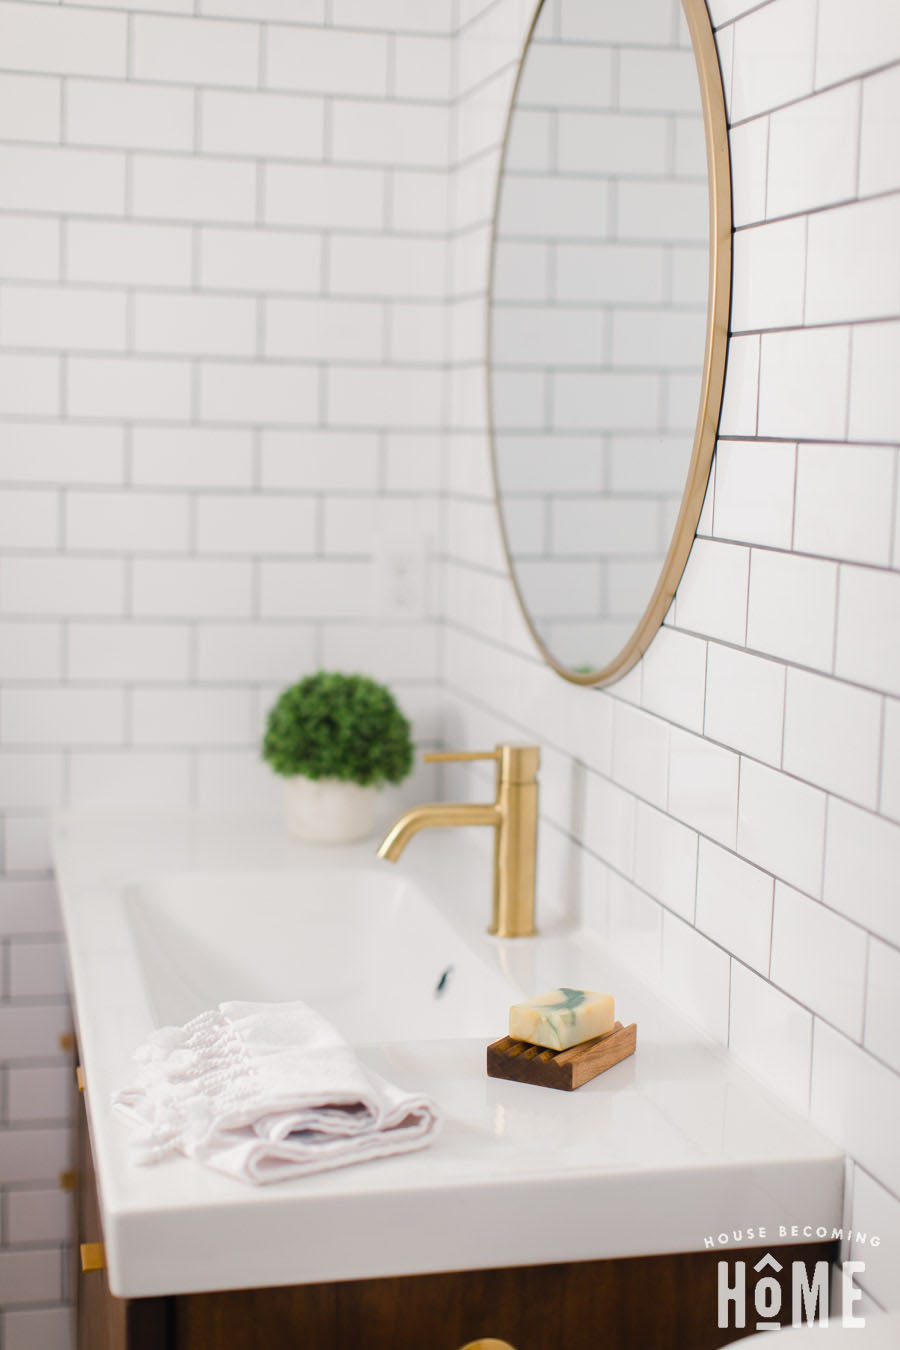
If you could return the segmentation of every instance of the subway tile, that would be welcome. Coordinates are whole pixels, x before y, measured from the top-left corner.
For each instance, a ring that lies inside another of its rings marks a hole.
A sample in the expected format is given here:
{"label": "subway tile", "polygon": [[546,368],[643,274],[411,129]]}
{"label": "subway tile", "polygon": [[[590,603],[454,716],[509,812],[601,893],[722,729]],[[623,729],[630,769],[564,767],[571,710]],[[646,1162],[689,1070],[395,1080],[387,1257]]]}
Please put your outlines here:
{"label": "subway tile", "polygon": [[56,280],[59,276],[60,254],[60,221],[44,216],[11,215],[0,218],[0,253],[4,260],[4,275],[7,279],[38,280]]}
{"label": "subway tile", "polygon": [[235,689],[185,688],[177,690],[138,689],[134,691],[132,699],[132,735],[136,745],[171,746],[175,748],[204,745],[243,745],[252,739],[251,693],[250,689]]}
{"label": "subway tile", "polygon": [[58,412],[60,401],[60,362],[56,356],[44,355],[21,355],[1,354],[0,359],[0,413],[29,416],[53,415]]}
{"label": "subway tile", "polygon": [[134,427],[132,434],[132,480],[136,485],[209,489],[234,488],[250,488],[253,480],[253,446],[250,431],[219,428],[181,427]]}
{"label": "subway tile", "polygon": [[103,13],[90,9],[69,10],[57,7],[4,2],[0,7],[0,47],[5,68],[74,75],[124,76],[126,72],[127,21],[124,15]]}
{"label": "subway tile", "polygon": [[370,584],[370,570],[367,561],[327,561],[292,562],[284,561],[264,561],[261,566],[261,612],[264,618],[367,618],[371,611]]}
{"label": "subway tile", "polygon": [[291,431],[267,431],[263,433],[261,477],[263,487],[271,489],[297,489],[315,492],[370,492],[376,489],[378,468],[378,444],[376,434],[370,431]]}
{"label": "subway tile", "polygon": [[[66,1003],[60,1000],[59,1004],[0,1004],[0,1041],[5,1047],[4,1057],[10,1064],[59,1054],[59,1038],[71,1029],[71,1013]],[[6,1182],[20,1180],[39,1180],[44,1178],[43,1161],[36,1146],[33,1155],[27,1144],[38,1145],[40,1141],[9,1137],[20,1132],[0,1131],[0,1173]]]}
{"label": "subway tile", "polygon": [[[71,1115],[73,1066],[68,1062],[58,1065],[37,1067],[15,1066],[9,1071],[9,1119],[14,1124],[26,1121],[44,1121],[65,1120]],[[58,1131],[42,1131],[40,1143],[53,1149],[59,1146],[62,1133]]]}
{"label": "subway tile", "polygon": [[67,668],[70,679],[104,683],[174,681],[187,681],[190,668],[190,633],[186,625],[139,623],[132,621],[124,623],[103,623],[71,622],[68,632]]}
{"label": "subway tile", "polygon": [[384,213],[384,173],[381,169],[338,166],[298,165],[271,163],[265,166],[263,199],[265,222],[329,229],[375,230],[382,228]]}
{"label": "subway tile", "polygon": [[765,6],[739,19],[735,24],[731,106],[730,111],[731,120],[738,122],[812,93],[816,10],[815,0],[782,0],[778,6]]}
{"label": "subway tile", "polygon": [[671,814],[699,831],[729,846],[734,846],[738,815],[738,756],[690,733],[673,728],[671,734],[668,810]]}
{"label": "subway tile", "polygon": [[200,230],[200,284],[206,289],[245,290],[256,292],[317,292],[321,277],[321,241],[317,235],[298,233],[269,227],[250,229],[208,226]]}
{"label": "subway tile", "polygon": [[73,750],[69,762],[69,803],[75,808],[111,810],[169,809],[192,806],[190,754],[184,748],[174,752],[137,750],[130,746],[116,752]]}
{"label": "subway tile", "polygon": [[222,361],[202,363],[200,370],[200,403],[202,420],[213,423],[236,424],[311,423],[317,420],[319,393],[318,373],[314,368],[295,365]]}
{"label": "subway tile", "polygon": [[48,1249],[16,1250],[0,1251],[0,1300],[4,1306],[58,1301],[62,1295],[61,1281],[62,1265],[58,1248],[54,1247]]}
{"label": "subway tile", "polygon": [[747,581],[750,553],[748,549],[712,540],[696,539],[694,543],[676,593],[675,618],[678,626],[708,637],[736,643],[743,643],[746,621],[747,597]]}
{"label": "subway tile", "polygon": [[[381,622],[358,624],[327,623],[322,632],[322,663],[326,668],[343,669],[359,668],[361,664],[376,678],[383,681],[401,679],[433,680],[439,677],[439,624],[419,621],[407,624]],[[294,649],[309,642],[292,626],[292,641]],[[294,659],[294,670],[306,668],[303,663]]]}
{"label": "subway tile", "polygon": [[[393,95],[402,99],[450,99],[453,91],[453,47],[440,36],[427,36],[398,33],[393,38]],[[422,7],[417,5],[417,13],[422,14]],[[372,14],[371,7],[367,7],[367,16]],[[383,7],[379,7],[378,13],[380,17]]]}
{"label": "subway tile", "polygon": [[10,994],[12,998],[27,997],[64,997],[69,993],[66,969],[64,944],[56,941],[35,942],[13,941],[10,945]]}
{"label": "subway tile", "polygon": [[900,693],[900,574],[847,565],[840,568],[837,638],[834,673],[842,677],[891,694]]}
{"label": "subway tile", "polygon": [[820,895],[825,836],[825,795],[820,791],[749,759],[744,759],[741,764],[740,791],[737,834],[737,849],[740,854],[767,871],[812,895]]}
{"label": "subway tile", "polygon": [[900,322],[861,324],[853,330],[850,385],[849,436],[854,440],[896,443],[900,438],[900,390],[894,377],[900,357]]}
{"label": "subway tile", "polygon": [[446,282],[446,253],[443,241],[429,238],[411,239],[384,235],[363,240],[351,236],[337,235],[332,239],[330,257],[330,278],[332,291],[337,295],[366,296],[382,296],[388,298],[423,298],[436,299],[444,296]]}
{"label": "subway tile", "polygon": [[370,556],[376,546],[379,531],[378,527],[379,505],[370,497],[341,496],[323,503],[323,543],[325,554]]}
{"label": "subway tile", "polygon": [[832,799],[829,804],[823,900],[828,905],[896,946],[900,946],[900,913],[896,901],[896,880],[900,866],[900,826],[838,799]]}
{"label": "subway tile", "polygon": [[860,196],[900,188],[900,166],[896,162],[896,157],[886,152],[886,148],[896,144],[900,125],[900,66],[894,66],[863,81],[862,96],[859,178]]}
{"label": "subway tile", "polygon": [[900,258],[894,245],[900,230],[900,197],[889,197],[854,204],[812,214],[809,218],[805,319],[808,324],[892,317],[900,311]]}
{"label": "subway tile", "polygon": [[450,130],[449,108],[427,103],[405,103],[357,100],[336,100],[333,104],[331,138],[332,153],[335,161],[426,167],[447,164]]}
{"label": "subway tile", "polygon": [[55,491],[39,489],[0,488],[0,537],[6,550],[45,548],[54,548],[59,543],[59,497]]}
{"label": "subway tile", "polygon": [[900,14],[891,0],[856,0],[849,23],[846,9],[839,0],[820,0],[816,44],[816,87],[821,88],[900,59]]}
{"label": "subway tile", "polygon": [[132,21],[132,73],[135,78],[202,85],[207,84],[254,86],[257,82],[259,66],[259,30],[255,26],[205,18],[164,17],[139,14]]}
{"label": "subway tile", "polygon": [[14,872],[34,872],[51,871],[52,865],[49,831],[50,822],[45,815],[27,817],[23,816],[7,817],[5,824],[4,858],[7,869]]}
{"label": "subway tile", "polygon": [[776,766],[780,765],[782,752],[785,669],[780,663],[749,653],[710,643],[708,656],[704,729],[707,736],[732,748]]}
{"label": "subway tile", "polygon": [[148,358],[109,358],[78,356],[69,359],[67,373],[68,409],[70,416],[86,418],[159,421],[186,420],[190,413],[191,392],[190,383],[191,370],[188,362]]}
{"label": "subway tile", "polygon": [[42,1350],[73,1350],[75,1343],[75,1313],[71,1306],[54,1308],[36,1309],[13,1309],[4,1315],[4,1324],[7,1350],[32,1350],[36,1345]]}
{"label": "subway tile", "polygon": [[256,350],[257,332],[257,314],[255,301],[248,297],[154,294],[138,294],[134,303],[134,343],[136,350],[146,353],[225,356],[252,356]]}
{"label": "subway tile", "polygon": [[767,172],[769,123],[768,117],[762,117],[730,128],[729,135],[731,154],[733,223],[737,227],[764,220],[766,213]]}
{"label": "subway tile", "polygon": [[[900,1240],[900,1201],[858,1166],[854,1168],[852,1221],[855,1237],[850,1246],[850,1258],[865,1262],[865,1272],[859,1276],[868,1291],[884,1309],[896,1308],[899,1294],[896,1254]],[[877,1245],[870,1240],[873,1236],[880,1238]]]}
{"label": "subway tile", "polygon": [[401,301],[391,304],[389,311],[389,341],[391,361],[399,364],[440,363],[447,359],[449,352],[446,305]]}
{"label": "subway tile", "polygon": [[636,799],[621,788],[596,774],[591,773],[585,778],[583,827],[584,839],[590,850],[625,876],[631,877],[633,865]]}
{"label": "subway tile", "polygon": [[844,438],[847,412],[847,381],[850,353],[849,329],[837,327],[763,334],[761,342],[759,409],[759,433],[766,437],[840,440]]}
{"label": "subway tile", "polygon": [[865,992],[866,950],[867,939],[865,933],[819,903],[778,882],[775,888],[771,975],[773,981],[792,996],[855,1040],[861,1037]]}
{"label": "subway tile", "polygon": [[396,369],[358,366],[332,366],[327,373],[329,418],[339,425],[363,426],[437,428],[442,422],[443,371],[439,369],[421,368]]}
{"label": "subway tile", "polygon": [[11,1193],[8,1198],[8,1217],[9,1239],[12,1244],[37,1243],[65,1243],[71,1240],[74,1225],[73,1200],[71,1195],[58,1189],[52,1190],[31,1190]]}
{"label": "subway tile", "polygon": [[58,143],[60,138],[61,116],[61,80],[46,75],[4,74],[0,76],[0,126],[15,128],[15,140]]}
{"label": "subway tile", "polygon": [[120,291],[69,287],[13,286],[3,288],[0,304],[0,336],[5,344],[18,347],[49,347],[58,349],[123,350],[126,344],[126,296]]}
{"label": "subway tile", "polygon": [[690,922],[694,920],[698,841],[696,833],[678,822],[661,810],[657,811],[640,800],[636,807],[636,834],[634,864],[634,881],[666,907]]}
{"label": "subway tile", "polygon": [[29,419],[25,421],[6,421],[0,449],[0,476],[8,483],[47,484],[56,487],[61,483],[120,483],[123,478],[123,433],[121,427],[70,424]]}
{"label": "subway tile", "polygon": [[187,547],[189,535],[189,504],[186,496],[172,493],[101,491],[83,489],[67,493],[65,505],[65,539],[67,549],[129,553],[185,551]]}
{"label": "subway tile", "polygon": [[660,983],[663,908],[654,900],[645,895],[629,882],[614,872],[605,869],[597,875],[606,881],[607,896],[586,896],[585,901],[586,919],[596,927],[596,912],[606,910],[608,939],[619,960],[641,977],[657,987]]}
{"label": "subway tile", "polygon": [[18,934],[56,933],[62,929],[55,884],[51,881],[20,881],[2,880],[0,884],[0,930],[7,936]]}
{"label": "subway tile", "polygon": [[0,208],[61,213],[87,213],[97,216],[122,216],[125,203],[125,156],[119,152],[48,147],[0,145]]}
{"label": "subway tile", "polygon": [[885,709],[882,758],[882,781],[880,806],[881,812],[896,820],[900,820],[900,702],[892,699],[885,699]]}
{"label": "subway tile", "polygon": [[754,549],[750,566],[749,605],[747,645],[785,660],[827,671],[831,669],[837,605],[837,566],[829,562]]}
{"label": "subway tile", "polygon": [[666,720],[699,732],[703,726],[706,676],[706,641],[662,626],[643,657],[642,705],[647,710]]}
{"label": "subway tile", "polygon": [[371,33],[342,31],[335,28],[301,29],[273,26],[268,31],[265,53],[265,84],[271,87],[334,95],[384,95],[387,91],[388,39]]}
{"label": "subway tile", "polygon": [[892,500],[897,455],[893,449],[875,446],[818,444],[800,446],[798,452],[794,546],[798,551],[821,554],[843,560],[889,565],[893,521]]}
{"label": "subway tile", "polygon": [[124,728],[124,698],[120,691],[43,686],[39,688],[6,688],[0,700],[0,733],[5,744],[12,745],[53,745],[117,743],[122,740]]}
{"label": "subway tile", "polygon": [[318,25],[324,21],[325,0],[199,0],[198,10],[200,14],[244,19],[267,20],[282,20],[301,24]]}
{"label": "subway tile", "polygon": [[732,965],[731,1014],[729,1048],[758,1077],[803,1114],[807,1112],[811,1072],[812,1030],[813,1019],[810,1013],[765,980],[736,961]]}
{"label": "subway tile", "polygon": [[727,369],[723,395],[719,432],[722,436],[755,436],[757,432],[760,364],[760,337],[754,336],[735,336],[729,340]]}
{"label": "subway tile", "polygon": [[43,623],[30,620],[19,622],[0,621],[0,679],[12,681],[34,679],[53,679],[61,674],[62,660],[62,625],[58,623]]}
{"label": "subway tile", "polygon": [[435,170],[428,172],[418,169],[397,168],[392,170],[391,225],[398,233],[418,234],[422,233],[445,234],[447,229],[451,202],[450,177],[446,170]]}
{"label": "subway tile", "polygon": [[900,1024],[900,951],[872,938],[869,943],[869,956],[866,995],[864,1043],[867,1049],[891,1066],[896,1072],[900,1073],[900,1048],[898,1044],[897,1029]]}
{"label": "subway tile", "polygon": [[192,261],[191,233],[187,226],[144,224],[122,221],[113,223],[73,219],[66,225],[66,277],[72,281],[184,287],[190,285]]}
{"label": "subway tile", "polygon": [[173,156],[138,152],[133,156],[132,193],[134,215],[153,219],[250,223],[256,213],[257,174],[254,164],[245,161],[205,158],[198,156]]}
{"label": "subway tile", "polygon": [[773,879],[730,851],[728,851],[701,837],[697,867],[696,926],[718,944],[764,975],[768,972],[772,915]]}
{"label": "subway tile", "polygon": [[270,299],[265,304],[265,354],[269,356],[324,361],[378,360],[383,356],[384,338],[384,307],[376,302],[344,302],[329,297],[302,299]]}
{"label": "subway tile", "polygon": [[267,495],[221,495],[206,493],[197,502],[197,550],[201,553],[218,553],[223,555],[308,554],[316,552],[316,504],[313,498]]}
{"label": "subway tile", "polygon": [[250,613],[252,589],[252,566],[250,561],[198,559],[171,560],[139,558],[132,565],[133,611],[136,616],[183,617],[244,617]]}
{"label": "subway tile", "polygon": [[[770,119],[767,183],[767,214],[770,218],[805,211],[850,199],[855,195],[860,96],[858,86],[845,85],[775,112]],[[776,14],[775,7],[769,6],[769,13]]]}
{"label": "subway tile", "polygon": [[41,614],[64,615],[122,614],[124,602],[124,568],[122,560],[78,558],[57,556],[9,557],[4,562],[3,583],[0,589],[0,609],[7,614],[37,615]]}
{"label": "subway tile", "polygon": [[833,679],[792,669],[787,672],[783,768],[807,781],[872,808],[877,806],[882,716],[882,700],[879,696]]}
{"label": "subway tile", "polygon": [[222,682],[236,684],[241,681],[279,683],[294,682],[302,673],[312,672],[316,663],[316,633],[312,626],[304,627],[293,624],[202,624],[197,631],[197,677],[204,682]]}
{"label": "subway tile", "polygon": [[877,1179],[895,1191],[900,1190],[900,1156],[897,1151],[895,1122],[900,1116],[900,1079],[839,1033],[818,1021],[815,1026],[811,1102],[810,1114],[813,1121]]}
{"label": "subway tile", "polygon": [[721,440],[716,450],[715,499],[715,532],[717,537],[787,549],[791,546],[794,498],[795,447],[788,443],[755,440],[750,442]]}
{"label": "subway tile", "polygon": [[739,230],[734,237],[734,256],[731,331],[768,329],[800,325],[803,321],[806,256],[806,221],[801,217]]}
{"label": "subway tile", "polygon": [[730,970],[729,955],[688,924],[664,911],[662,919],[662,989],[688,1018],[721,1043],[728,1042]]}
{"label": "subway tile", "polygon": [[435,0],[425,8],[416,0],[382,0],[376,8],[370,5],[367,0],[336,0],[334,7],[334,23],[338,26],[353,28],[394,30],[448,34],[452,33],[454,18],[450,0]]}
{"label": "subway tile", "polygon": [[[666,806],[668,767],[669,735],[668,726],[663,719],[617,700],[612,711],[612,775],[616,782],[628,790],[661,808]],[[661,637],[664,630],[660,630],[656,637]]]}
{"label": "subway tile", "polygon": [[324,146],[324,103],[322,99],[265,93],[259,90],[247,91],[203,90],[200,97],[201,148],[206,151],[264,158],[295,159],[322,159]]}
{"label": "subway tile", "polygon": [[196,757],[197,805],[202,809],[234,812],[235,810],[272,813],[281,809],[283,783],[261,759],[259,752],[255,747],[253,750],[208,750],[198,752]]}
{"label": "subway tile", "polygon": [[129,81],[70,80],[67,84],[65,130],[67,143],[128,149],[189,150],[193,148],[194,128],[194,94],[188,89],[158,88]]}

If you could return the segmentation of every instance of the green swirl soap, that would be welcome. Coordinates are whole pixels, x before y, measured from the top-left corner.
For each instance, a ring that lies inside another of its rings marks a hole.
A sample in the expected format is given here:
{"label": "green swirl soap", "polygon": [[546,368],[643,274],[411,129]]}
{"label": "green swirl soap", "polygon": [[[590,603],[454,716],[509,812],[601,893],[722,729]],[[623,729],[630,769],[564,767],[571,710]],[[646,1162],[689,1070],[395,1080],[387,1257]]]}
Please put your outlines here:
{"label": "green swirl soap", "polygon": [[509,1035],[513,1038],[554,1050],[561,1051],[613,1030],[615,1019],[615,1007],[613,995],[561,987],[512,1006],[509,1018]]}

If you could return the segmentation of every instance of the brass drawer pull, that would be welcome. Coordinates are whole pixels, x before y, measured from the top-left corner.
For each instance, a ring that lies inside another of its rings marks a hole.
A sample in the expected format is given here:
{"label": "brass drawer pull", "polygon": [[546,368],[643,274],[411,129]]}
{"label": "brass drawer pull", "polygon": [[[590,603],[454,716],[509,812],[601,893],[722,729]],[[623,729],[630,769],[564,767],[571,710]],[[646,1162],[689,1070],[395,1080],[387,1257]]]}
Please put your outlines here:
{"label": "brass drawer pull", "polygon": [[103,1243],[81,1243],[80,1248],[81,1268],[83,1273],[98,1271],[105,1269],[105,1251]]}
{"label": "brass drawer pull", "polygon": [[84,1092],[85,1090],[85,1083],[82,1069],[80,1065],[77,1065],[75,1071],[77,1086],[79,1091]]}
{"label": "brass drawer pull", "polygon": [[74,1192],[77,1188],[78,1178],[77,1171],[73,1170],[67,1170],[59,1173],[59,1185],[62,1190],[68,1192]]}
{"label": "brass drawer pull", "polygon": [[515,1350],[515,1348],[505,1341],[490,1337],[470,1342],[459,1349],[461,1350]]}

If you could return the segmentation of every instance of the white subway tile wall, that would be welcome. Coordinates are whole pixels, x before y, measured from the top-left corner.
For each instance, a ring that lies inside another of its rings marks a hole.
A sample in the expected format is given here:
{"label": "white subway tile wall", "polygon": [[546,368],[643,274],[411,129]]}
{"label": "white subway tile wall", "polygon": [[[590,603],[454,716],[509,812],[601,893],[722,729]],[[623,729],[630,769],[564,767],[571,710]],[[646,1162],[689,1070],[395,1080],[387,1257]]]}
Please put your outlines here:
{"label": "white subway tile wall", "polygon": [[[390,600],[378,558],[399,537],[415,568],[436,574],[446,378],[447,225],[452,9],[450,3],[354,5],[318,0],[107,0],[59,5],[0,2],[0,795],[0,1344],[7,1350],[68,1350],[72,1343],[68,1262],[72,1209],[58,1178],[70,1164],[71,1064],[58,1039],[70,1026],[49,855],[47,812],[59,807],[158,809],[172,806],[278,810],[277,784],[258,758],[261,720],[277,689],[323,664],[371,672],[392,683],[421,743],[440,738],[438,589],[432,574],[411,609]],[[435,791],[420,773],[384,810]]]}
{"label": "white subway tile wall", "polygon": [[[533,0],[105,0],[91,5],[0,2],[0,660],[0,800],[4,869],[0,882],[0,1335],[4,1350],[69,1350],[68,1209],[55,1187],[69,1160],[70,1065],[58,1037],[70,1027],[60,964],[58,906],[47,866],[46,812],[61,806],[274,806],[273,785],[256,752],[262,712],[279,685],[322,663],[373,670],[407,701],[419,739],[475,746],[508,735],[545,746],[544,906],[578,877],[582,916],[765,1081],[847,1146],[854,1160],[853,1220],[885,1229],[885,1263],[869,1262],[866,1291],[885,1306],[900,1300],[887,1238],[898,1231],[900,1180],[889,1122],[900,1106],[897,1051],[900,835],[900,555],[897,236],[900,45],[896,5],[870,0],[850,10],[838,0],[714,0],[730,102],[736,225],[735,321],[718,457],[689,568],[661,639],[626,678],[605,692],[567,686],[538,661],[505,573],[489,488],[483,366],[490,219],[504,118]],[[433,573],[414,613],[392,610],[379,561],[388,529]],[[576,242],[559,256],[558,293],[578,300],[636,261]],[[505,284],[542,299],[540,242],[526,241]],[[563,4],[561,35],[596,40],[596,8]],[[647,469],[611,445],[610,472],[632,486]],[[647,24],[620,5],[621,41],[641,43]],[[483,779],[458,770],[448,791],[483,792]],[[592,147],[573,132],[564,142],[575,161]]]}
{"label": "white subway tile wall", "polygon": [[[502,97],[485,98],[486,85],[505,91],[534,7],[511,0],[475,0],[460,13],[457,147],[453,176],[457,264],[451,298],[454,434],[449,444],[445,677],[456,739],[475,742],[491,718],[552,749],[553,780],[583,783],[568,799],[554,792],[554,841],[544,903],[574,875],[582,877],[581,911],[637,970],[650,977],[763,1079],[847,1148],[855,1161],[851,1216],[861,1230],[882,1228],[894,1262],[871,1260],[860,1282],[884,1306],[900,1305],[896,1268],[900,1181],[891,1131],[900,1105],[900,926],[896,879],[900,871],[900,505],[897,486],[900,433],[900,190],[900,9],[888,0],[849,7],[835,0],[710,0],[729,101],[736,229],[733,330],[717,459],[697,540],[664,629],[626,679],[601,692],[543,685],[496,550],[471,538],[478,501],[489,501],[481,335],[468,321],[474,295],[485,300],[491,191],[503,130]],[[628,265],[599,246],[574,245],[557,259],[556,286],[575,299]],[[505,298],[542,300],[543,259],[529,240],[496,283]],[[598,40],[595,7],[563,0],[560,33]],[[549,141],[536,122],[525,170],[546,164]],[[597,146],[572,134],[565,151],[590,168]],[[623,41],[640,43],[622,8]],[[553,471],[565,472],[565,447],[556,447]]]}

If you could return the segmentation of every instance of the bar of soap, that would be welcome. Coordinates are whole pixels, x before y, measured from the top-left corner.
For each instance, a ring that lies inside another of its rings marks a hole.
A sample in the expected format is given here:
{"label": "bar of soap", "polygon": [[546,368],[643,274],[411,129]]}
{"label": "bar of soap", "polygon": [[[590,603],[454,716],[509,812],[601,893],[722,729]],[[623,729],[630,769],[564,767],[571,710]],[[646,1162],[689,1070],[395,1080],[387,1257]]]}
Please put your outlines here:
{"label": "bar of soap", "polygon": [[613,995],[561,987],[512,1006],[509,1018],[509,1034],[513,1038],[554,1050],[561,1051],[613,1030],[615,1020],[614,1001]]}

